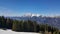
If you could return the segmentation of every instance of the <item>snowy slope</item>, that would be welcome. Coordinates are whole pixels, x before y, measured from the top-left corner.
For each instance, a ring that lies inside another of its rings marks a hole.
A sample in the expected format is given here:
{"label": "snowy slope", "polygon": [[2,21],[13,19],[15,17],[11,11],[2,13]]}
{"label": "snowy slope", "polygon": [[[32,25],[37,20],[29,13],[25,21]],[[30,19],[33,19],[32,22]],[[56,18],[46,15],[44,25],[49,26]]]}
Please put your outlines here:
{"label": "snowy slope", "polygon": [[27,32],[16,32],[9,30],[1,30],[0,28],[0,34],[39,34],[41,33],[37,33]]}

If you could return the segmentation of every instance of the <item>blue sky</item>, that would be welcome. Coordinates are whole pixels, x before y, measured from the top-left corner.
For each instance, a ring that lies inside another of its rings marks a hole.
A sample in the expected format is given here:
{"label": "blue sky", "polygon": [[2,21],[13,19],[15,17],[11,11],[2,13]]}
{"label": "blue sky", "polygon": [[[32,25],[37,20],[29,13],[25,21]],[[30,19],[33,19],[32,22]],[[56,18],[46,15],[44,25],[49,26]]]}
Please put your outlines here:
{"label": "blue sky", "polygon": [[50,16],[55,15],[53,16],[58,15],[60,15],[60,0],[0,0],[0,17],[1,15],[8,16],[20,16],[24,14],[24,13],[28,13],[39,14],[47,16],[47,15]]}

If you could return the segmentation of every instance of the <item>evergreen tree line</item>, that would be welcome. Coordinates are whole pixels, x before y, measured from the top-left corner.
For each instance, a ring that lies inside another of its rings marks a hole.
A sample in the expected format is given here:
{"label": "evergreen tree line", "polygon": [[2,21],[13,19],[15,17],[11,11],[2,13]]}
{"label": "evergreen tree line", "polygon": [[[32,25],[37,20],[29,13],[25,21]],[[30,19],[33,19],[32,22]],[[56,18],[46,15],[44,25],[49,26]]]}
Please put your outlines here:
{"label": "evergreen tree line", "polygon": [[13,20],[9,18],[5,18],[4,16],[0,16],[0,29],[12,29],[13,31],[24,32],[41,32],[39,31],[43,32],[48,31],[49,32],[53,32],[51,33],[59,31],[56,27],[51,26],[47,24],[38,24],[36,23],[38,22],[29,20],[25,21],[23,20],[17,21],[19,20]]}

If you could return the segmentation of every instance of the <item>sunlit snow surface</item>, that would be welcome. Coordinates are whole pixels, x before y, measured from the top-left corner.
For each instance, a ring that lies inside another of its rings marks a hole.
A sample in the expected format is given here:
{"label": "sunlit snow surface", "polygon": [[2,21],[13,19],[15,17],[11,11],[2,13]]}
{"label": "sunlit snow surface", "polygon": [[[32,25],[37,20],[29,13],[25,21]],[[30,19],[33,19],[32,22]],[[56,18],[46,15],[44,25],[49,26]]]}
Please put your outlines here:
{"label": "sunlit snow surface", "polygon": [[38,34],[40,33],[36,33],[28,32],[16,32],[9,30],[1,30],[0,28],[0,34]]}

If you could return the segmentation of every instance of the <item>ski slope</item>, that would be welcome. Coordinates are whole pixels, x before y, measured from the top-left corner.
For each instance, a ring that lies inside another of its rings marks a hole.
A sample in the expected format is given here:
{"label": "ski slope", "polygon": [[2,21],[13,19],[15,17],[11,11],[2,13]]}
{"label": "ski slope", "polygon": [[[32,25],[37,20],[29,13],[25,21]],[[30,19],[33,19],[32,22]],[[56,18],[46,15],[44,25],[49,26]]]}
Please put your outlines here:
{"label": "ski slope", "polygon": [[16,32],[9,30],[1,30],[0,28],[0,34],[39,34],[41,33],[37,33],[29,32]]}

